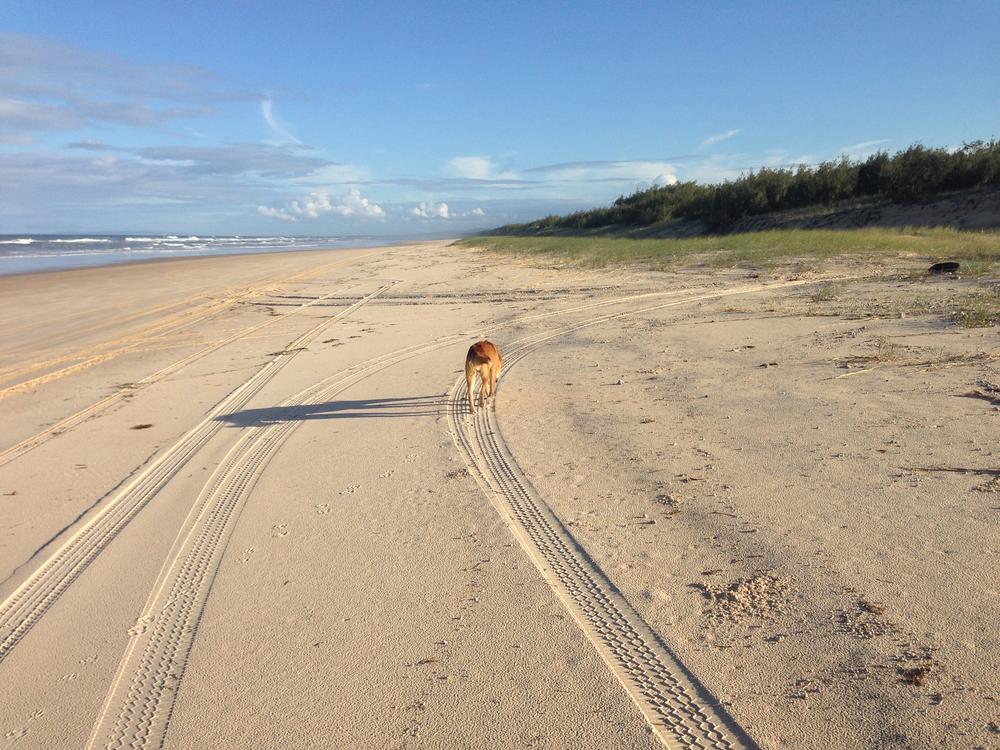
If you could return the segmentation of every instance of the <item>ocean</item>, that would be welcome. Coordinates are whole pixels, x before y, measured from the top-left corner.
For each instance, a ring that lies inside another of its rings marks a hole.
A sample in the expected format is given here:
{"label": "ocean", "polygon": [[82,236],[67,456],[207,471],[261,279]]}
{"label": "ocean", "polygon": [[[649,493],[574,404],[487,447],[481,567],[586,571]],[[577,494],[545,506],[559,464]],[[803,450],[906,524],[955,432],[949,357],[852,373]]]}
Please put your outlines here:
{"label": "ocean", "polygon": [[0,276],[41,271],[62,270],[109,265],[161,258],[193,257],[315,249],[384,246],[401,240],[375,236],[309,237],[189,236],[167,235],[129,236],[125,235],[0,235]]}

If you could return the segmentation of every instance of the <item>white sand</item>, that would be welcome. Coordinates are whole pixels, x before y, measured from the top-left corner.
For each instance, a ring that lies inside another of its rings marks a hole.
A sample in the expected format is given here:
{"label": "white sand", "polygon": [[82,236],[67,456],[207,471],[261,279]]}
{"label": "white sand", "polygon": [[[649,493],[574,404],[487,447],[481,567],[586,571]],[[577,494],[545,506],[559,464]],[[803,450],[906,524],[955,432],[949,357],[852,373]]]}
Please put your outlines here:
{"label": "white sand", "polygon": [[[989,747],[997,745],[997,523],[996,464],[997,406],[956,395],[999,381],[996,329],[962,331],[932,317],[888,317],[905,292],[885,282],[850,284],[833,300],[813,302],[811,279],[751,281],[739,273],[674,274],[534,268],[432,243],[404,248],[201,259],[0,279],[0,414],[0,733],[19,748],[138,747],[653,747],[679,737],[710,747]],[[508,357],[496,410],[470,420],[454,394],[466,348],[487,333]],[[871,360],[880,336],[897,345]]]}

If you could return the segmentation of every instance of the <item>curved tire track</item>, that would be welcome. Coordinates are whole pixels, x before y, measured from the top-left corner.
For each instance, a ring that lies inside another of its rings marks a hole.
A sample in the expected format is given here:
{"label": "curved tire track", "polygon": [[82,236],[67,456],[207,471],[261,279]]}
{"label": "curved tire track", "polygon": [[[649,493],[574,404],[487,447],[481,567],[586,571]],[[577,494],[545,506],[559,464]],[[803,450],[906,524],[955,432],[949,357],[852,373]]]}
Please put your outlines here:
{"label": "curved tire track", "polygon": [[137,349],[150,341],[181,332],[237,304],[252,295],[252,290],[207,303],[194,310],[185,310],[157,321],[138,332],[130,334],[103,346],[110,347],[100,351],[102,345],[57,356],[46,360],[31,362],[18,368],[10,368],[0,376],[2,380],[15,379],[26,374],[67,363],[71,363],[28,379],[15,382],[0,388],[0,399],[29,390],[38,386],[70,375]]}
{"label": "curved tire track", "polygon": [[[223,414],[241,409],[286,362],[295,352],[276,357],[250,379],[214,407],[204,419],[130,482],[89,521],[38,567],[0,606],[0,663],[100,552],[220,428],[217,418]],[[656,292],[603,300],[554,311],[524,315],[503,324],[508,325],[610,305],[646,297],[671,295],[678,292]],[[293,350],[305,344],[325,326],[347,315],[393,286],[395,282],[382,287],[331,318],[326,319],[287,346],[285,350]],[[445,337],[434,342],[415,345],[384,356],[391,357],[424,351],[426,347],[446,346],[476,332],[472,330]],[[381,356],[355,367],[383,361]],[[313,389],[307,389],[298,396],[304,400]],[[315,386],[322,387],[329,383],[328,379]]]}
{"label": "curved tire track", "polygon": [[[468,417],[464,377],[458,377],[450,393],[449,420],[453,438],[470,471],[541,574],[553,589],[665,745],[710,750],[750,750],[758,747],[752,738],[745,732],[649,626],[566,529],[520,469],[505,442],[494,410],[481,407],[473,418]],[[808,282],[786,282],[779,285],[760,286],[706,294],[601,317],[522,339],[508,348],[503,378],[520,359],[544,342],[606,321],[696,301],[795,285]]]}
{"label": "curved tire track", "polygon": [[[163,747],[182,678],[214,580],[240,512],[270,459],[301,422],[293,417],[281,422],[249,428],[216,470],[200,496],[171,551],[137,623],[88,744],[88,748],[138,748]],[[277,405],[287,410],[324,402],[366,378],[401,361],[461,341],[471,334],[465,331],[377,356],[317,383]],[[630,672],[649,667],[651,672],[643,687],[650,692],[669,680],[681,685],[678,678],[663,665],[670,661],[651,661],[647,651],[626,650],[632,640],[655,644],[659,642],[633,611],[631,620],[619,613],[632,611],[616,592],[619,616],[612,621],[614,632],[630,634],[618,646],[624,662],[640,664]],[[729,744],[719,727],[723,721],[689,700],[678,709],[679,697],[670,702],[653,695],[648,702],[660,701],[662,714],[688,709],[675,720],[676,727],[688,727],[688,715],[702,717],[702,722],[684,736],[696,740],[690,747],[747,748],[753,744]],[[734,292],[720,292],[603,316],[526,338],[513,352],[515,360],[544,340],[608,320]],[[592,303],[558,311],[522,316],[502,324],[508,325],[667,293],[654,293]],[[602,577],[589,583],[608,607],[610,584]],[[459,406],[458,385],[452,392],[452,422]],[[697,733],[715,740],[715,744],[697,745]],[[680,697],[696,694],[693,688],[674,690]]]}
{"label": "curved tire track", "polygon": [[[311,268],[280,280],[270,279],[237,289],[225,290],[221,298],[207,301],[193,308],[191,304],[207,295],[202,294],[127,314],[117,319],[118,324],[177,308],[176,312],[150,322],[143,328],[85,349],[55,355],[46,360],[30,362],[24,365],[0,367],[0,383],[38,370],[56,366],[69,362],[73,363],[62,368],[24,381],[0,387],[0,399],[10,395],[70,374],[136,349],[150,340],[182,331],[249,298],[262,294],[274,286],[308,280],[330,269],[352,262],[352,259],[341,259],[334,262]],[[94,329],[90,327],[77,330],[76,336]],[[107,325],[104,321],[97,326]]]}
{"label": "curved tire track", "polygon": [[[202,349],[178,360],[130,385],[122,388],[34,435],[0,452],[0,467],[7,464],[51,439],[82,423],[97,413],[135,392],[139,388],[155,382],[171,374],[219,349],[278,321],[298,313],[331,296],[331,294],[302,305],[282,315],[244,329],[213,343]],[[290,345],[285,349],[294,347]]]}
{"label": "curved tire track", "polygon": [[213,407],[207,416],[122,489],[91,519],[79,529],[54,553],[37,568],[0,606],[0,664],[5,659],[21,639],[100,553],[180,470],[205,443],[221,429],[220,415],[241,408],[287,364],[296,349],[306,344],[326,326],[350,314],[392,286],[388,283],[331,318],[326,319],[300,336],[287,347],[288,353],[277,355],[242,385]]}
{"label": "curved tire track", "polygon": [[[88,744],[88,748],[140,748],[163,746],[180,683],[214,579],[240,512],[265,466],[300,422],[291,417],[282,422],[249,428],[210,478],[178,536],[134,629]],[[474,332],[463,331],[380,355],[335,374],[283,401],[277,408],[285,409],[325,402],[364,379],[403,360],[462,341]],[[669,295],[678,292],[660,292],[599,301],[547,313],[525,315],[508,321],[504,325],[571,313],[645,297]]]}
{"label": "curved tire track", "polygon": [[[163,746],[179,687],[209,594],[237,518],[257,480],[281,445],[302,422],[293,417],[280,422],[250,428],[224,459],[209,481],[181,531],[137,623],[91,737],[88,748],[146,748]],[[468,334],[462,333],[384,354],[341,372],[278,404],[283,409],[322,403],[381,370],[398,365],[402,360],[454,343]]]}
{"label": "curved tire track", "polygon": [[[273,318],[246,328],[211,344],[135,382],[116,391],[39,432],[5,449],[0,452],[0,467],[15,460],[21,456],[84,422],[91,417],[132,394],[138,389],[162,379],[226,345],[335,296],[334,292],[303,303],[294,309]],[[226,306],[230,306],[239,299],[226,300]],[[292,277],[282,283],[286,283],[298,277]],[[194,322],[199,322],[208,315],[199,318]],[[327,270],[328,266],[323,266],[321,270]]]}

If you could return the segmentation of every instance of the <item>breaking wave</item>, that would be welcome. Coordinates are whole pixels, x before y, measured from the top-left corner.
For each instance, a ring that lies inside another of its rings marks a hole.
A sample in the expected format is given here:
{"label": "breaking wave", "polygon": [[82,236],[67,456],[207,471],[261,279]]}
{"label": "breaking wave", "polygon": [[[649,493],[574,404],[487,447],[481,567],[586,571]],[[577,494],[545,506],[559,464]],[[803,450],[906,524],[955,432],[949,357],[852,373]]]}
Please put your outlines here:
{"label": "breaking wave", "polygon": [[184,257],[298,250],[373,246],[389,244],[392,239],[376,237],[301,237],[279,236],[253,237],[235,235],[217,236],[173,235],[116,235],[79,236],[71,235],[0,235],[0,275],[107,265],[154,258]]}

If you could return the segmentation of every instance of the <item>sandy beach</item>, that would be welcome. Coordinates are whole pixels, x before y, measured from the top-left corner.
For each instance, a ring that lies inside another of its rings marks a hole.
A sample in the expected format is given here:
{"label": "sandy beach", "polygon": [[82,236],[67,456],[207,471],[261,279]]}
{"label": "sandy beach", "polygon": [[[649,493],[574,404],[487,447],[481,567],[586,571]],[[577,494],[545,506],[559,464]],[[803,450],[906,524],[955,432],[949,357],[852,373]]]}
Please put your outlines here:
{"label": "sandy beach", "polygon": [[[920,264],[892,269],[856,260],[793,273],[698,268],[669,272],[542,265],[434,242],[383,248],[192,259],[0,278],[0,748],[657,748],[1000,748],[1000,600],[996,575],[1000,543],[1000,345],[995,328],[964,329],[920,310],[920,300],[962,292],[963,279],[910,277]],[[462,365],[470,343],[488,336],[505,355],[496,407],[468,416]]]}

